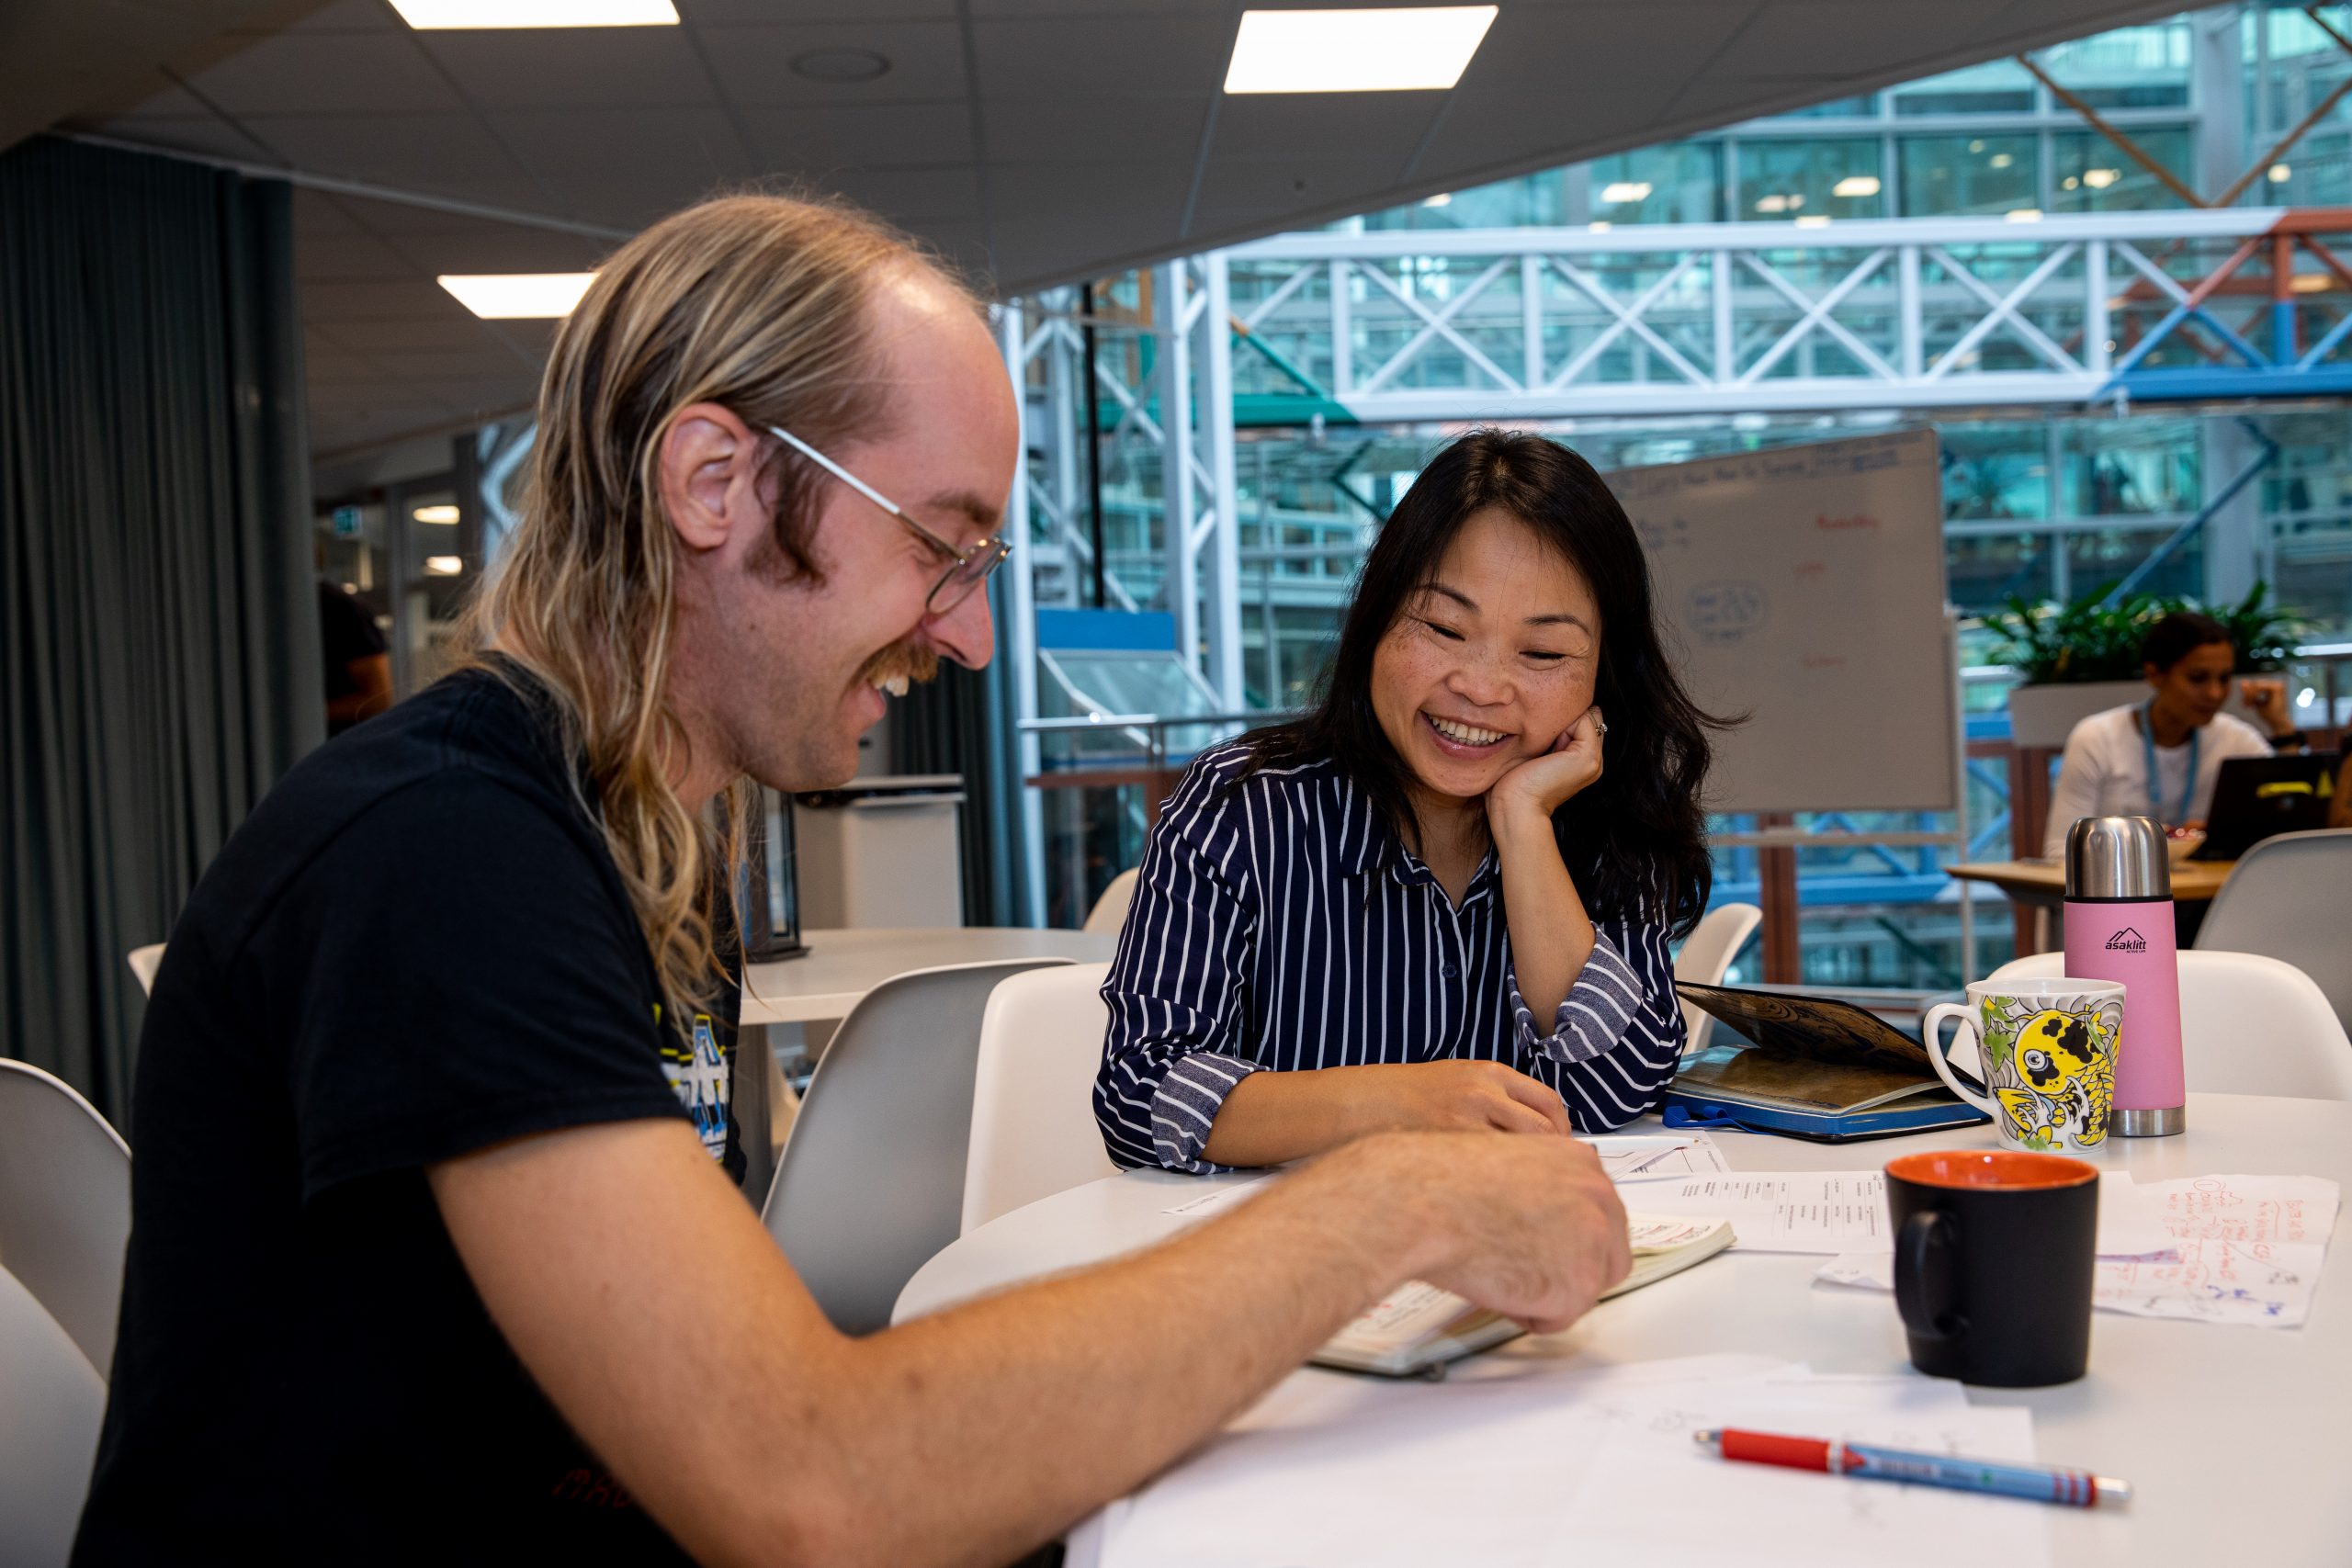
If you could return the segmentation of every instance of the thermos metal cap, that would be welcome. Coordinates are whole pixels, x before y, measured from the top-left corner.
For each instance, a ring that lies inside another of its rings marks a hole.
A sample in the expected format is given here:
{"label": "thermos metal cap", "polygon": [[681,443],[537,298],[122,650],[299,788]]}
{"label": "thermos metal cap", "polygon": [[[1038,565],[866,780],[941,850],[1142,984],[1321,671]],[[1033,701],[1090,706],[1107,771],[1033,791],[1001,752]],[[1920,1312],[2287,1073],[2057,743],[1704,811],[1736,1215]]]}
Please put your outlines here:
{"label": "thermos metal cap", "polygon": [[2163,898],[2170,897],[2169,862],[2165,831],[2150,818],[2114,816],[2079,818],[2068,830],[2065,853],[2065,897],[2070,898]]}

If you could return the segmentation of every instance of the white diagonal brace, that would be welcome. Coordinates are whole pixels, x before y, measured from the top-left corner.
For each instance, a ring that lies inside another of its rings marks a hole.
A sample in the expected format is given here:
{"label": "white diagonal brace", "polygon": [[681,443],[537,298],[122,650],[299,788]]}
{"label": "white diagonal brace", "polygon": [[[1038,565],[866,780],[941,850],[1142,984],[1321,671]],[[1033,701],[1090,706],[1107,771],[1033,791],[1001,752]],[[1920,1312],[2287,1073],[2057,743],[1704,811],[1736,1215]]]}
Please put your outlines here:
{"label": "white diagonal brace", "polygon": [[1894,254],[1891,247],[1879,247],[1819,299],[1814,299],[1754,254],[1741,254],[1740,260],[1805,313],[1758,362],[1738,377],[1736,385],[1752,385],[1816,326],[1833,335],[1855,356],[1886,380],[1900,379],[1893,367],[1829,313]]}
{"label": "white diagonal brace", "polygon": [[1312,264],[1301,264],[1298,268],[1269,295],[1251,308],[1242,318],[1244,325],[1253,329],[1284,303],[1314,277],[1324,275],[1324,268]]}
{"label": "white diagonal brace", "polygon": [[1567,386],[1619,336],[1629,330],[1639,335],[1693,384],[1705,384],[1708,378],[1642,320],[1644,313],[1700,260],[1702,252],[1686,254],[1674,266],[1641,294],[1630,306],[1621,303],[1599,279],[1559,255],[1547,256],[1547,263],[1617,318],[1614,321],[1546,382],[1547,390]]}
{"label": "white diagonal brace", "polygon": [[1381,266],[1359,268],[1426,323],[1372,378],[1356,385],[1355,391],[1372,393],[1434,337],[1442,334],[1496,379],[1503,389],[1522,390],[1518,381],[1502,371],[1492,360],[1450,325],[1452,318],[1511,265],[1511,258],[1504,257],[1494,262],[1440,310],[1433,312],[1397,285]]}
{"label": "white diagonal brace", "polygon": [[2080,249],[2079,243],[2070,243],[2058,246],[2005,297],[1998,295],[1941,246],[1928,246],[1927,254],[1945,267],[1948,273],[1990,307],[1990,310],[1925,371],[1923,379],[1937,379],[1955,367],[1965,355],[2006,320],[2044,359],[2059,369],[2079,373],[2084,367],[2029,320],[2019,315],[2016,308]]}

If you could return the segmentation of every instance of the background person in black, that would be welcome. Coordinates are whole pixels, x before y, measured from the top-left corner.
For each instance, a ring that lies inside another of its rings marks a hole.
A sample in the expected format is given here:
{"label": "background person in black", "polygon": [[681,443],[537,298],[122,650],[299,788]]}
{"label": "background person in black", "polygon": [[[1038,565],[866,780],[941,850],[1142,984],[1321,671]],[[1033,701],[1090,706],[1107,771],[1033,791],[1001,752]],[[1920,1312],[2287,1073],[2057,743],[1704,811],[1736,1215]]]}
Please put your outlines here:
{"label": "background person in black", "polygon": [[[317,582],[327,705],[327,733],[331,738],[390,707],[392,685],[387,643],[365,603],[322,576]],[[323,565],[323,547],[319,551]]]}
{"label": "background person in black", "polygon": [[[748,197],[703,205],[652,227],[612,257],[558,335],[541,392],[531,504],[482,609],[477,665],[313,755],[272,793],[210,868],[175,929],[150,1004],[134,1094],[134,1224],[110,1403],[75,1562],[1001,1562],[1144,1479],[1256,1395],[1359,1308],[1406,1278],[1431,1279],[1544,1327],[1565,1325],[1627,1269],[1623,1212],[1589,1150],[1567,1139],[1388,1134],[1339,1150],[1163,1248],[854,1341],[833,1332],[728,1178],[723,994],[702,811],[747,776],[788,790],[846,781],[888,685],[993,650],[983,576],[1020,451],[1013,394],[971,297],[876,225],[836,209]],[[769,431],[784,430],[903,509],[883,507]]]}

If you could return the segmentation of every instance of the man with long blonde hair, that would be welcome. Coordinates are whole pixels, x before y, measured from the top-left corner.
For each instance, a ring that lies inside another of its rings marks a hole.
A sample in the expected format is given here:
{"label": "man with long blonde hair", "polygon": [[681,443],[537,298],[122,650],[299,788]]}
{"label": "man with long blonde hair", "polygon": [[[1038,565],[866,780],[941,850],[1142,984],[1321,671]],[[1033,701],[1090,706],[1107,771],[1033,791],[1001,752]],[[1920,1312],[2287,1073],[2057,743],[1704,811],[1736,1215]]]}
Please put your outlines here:
{"label": "man with long blonde hair", "polygon": [[902,241],[854,212],[775,197],[728,197],[674,215],[613,255],[556,341],[543,382],[532,489],[512,556],[480,607],[473,664],[304,761],[221,852],[173,933],[147,1017],[134,1099],[134,1227],[110,1405],[75,1562],[463,1562],[991,1564],[1026,1551],[1201,1440],[1383,1291],[1429,1278],[1542,1327],[1571,1321],[1627,1269],[1623,1213],[1589,1151],[1565,1137],[1384,1133],[1324,1156],[1252,1201],[1150,1252],[854,1340],[833,1331],[729,1178],[728,1021],[712,805],[746,778],[783,790],[839,784],[888,698],[948,659],[977,668],[993,652],[984,579],[1004,554],[998,516],[1021,456],[1014,396],[972,296]]}

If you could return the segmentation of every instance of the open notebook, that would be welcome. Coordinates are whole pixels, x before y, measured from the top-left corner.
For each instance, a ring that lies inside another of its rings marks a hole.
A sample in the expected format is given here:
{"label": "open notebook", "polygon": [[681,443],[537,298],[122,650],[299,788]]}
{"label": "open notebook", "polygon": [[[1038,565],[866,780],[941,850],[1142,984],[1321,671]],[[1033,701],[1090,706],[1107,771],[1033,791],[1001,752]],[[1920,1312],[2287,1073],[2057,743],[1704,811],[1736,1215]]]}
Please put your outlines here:
{"label": "open notebook", "polygon": [[[1440,1374],[1449,1362],[1516,1337],[1526,1331],[1512,1320],[1474,1306],[1464,1297],[1417,1280],[1397,1288],[1347,1325],[1310,1359],[1318,1365],[1389,1376]],[[1730,1223],[1723,1220],[1634,1214],[1627,1217],[1634,1261],[1628,1276],[1602,1298],[1622,1294],[1682,1270],[1728,1247],[1735,1239]]]}

